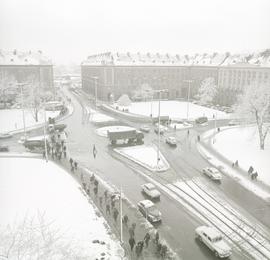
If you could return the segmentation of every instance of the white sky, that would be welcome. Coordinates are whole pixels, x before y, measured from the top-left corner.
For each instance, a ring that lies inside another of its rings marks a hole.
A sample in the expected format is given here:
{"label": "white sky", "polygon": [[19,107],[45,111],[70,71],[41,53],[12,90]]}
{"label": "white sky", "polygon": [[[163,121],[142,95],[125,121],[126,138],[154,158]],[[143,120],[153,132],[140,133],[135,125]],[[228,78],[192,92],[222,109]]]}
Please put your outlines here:
{"label": "white sky", "polygon": [[248,50],[256,50],[270,47],[270,0],[158,0],[35,0],[0,0],[0,49],[11,50],[15,49],[22,50],[42,50],[56,63],[63,63],[72,61],[80,62],[89,55],[106,51],[152,52],[189,54],[205,52],[224,51],[236,52]]}

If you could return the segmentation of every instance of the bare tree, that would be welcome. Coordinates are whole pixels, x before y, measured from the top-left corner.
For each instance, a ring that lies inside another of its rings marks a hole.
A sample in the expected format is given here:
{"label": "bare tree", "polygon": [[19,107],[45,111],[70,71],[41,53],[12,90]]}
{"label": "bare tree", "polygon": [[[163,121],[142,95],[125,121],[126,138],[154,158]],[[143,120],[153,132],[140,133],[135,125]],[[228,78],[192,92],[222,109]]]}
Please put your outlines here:
{"label": "bare tree", "polygon": [[0,259],[38,259],[42,260],[49,259],[89,259],[82,251],[76,243],[76,242],[66,238],[61,230],[54,228],[53,223],[45,220],[44,214],[38,214],[38,216],[30,218],[26,216],[23,221],[18,224],[10,225],[0,230]]}
{"label": "bare tree", "polygon": [[246,89],[244,93],[238,98],[238,102],[236,106],[236,113],[240,116],[246,120],[251,121],[251,122],[255,120],[257,125],[259,135],[260,149],[264,151],[264,145],[266,136],[269,131],[270,104],[270,85],[262,84],[258,85],[250,84]]}
{"label": "bare tree", "polygon": [[203,104],[207,104],[212,102],[215,97],[217,93],[217,87],[215,84],[215,79],[210,77],[203,80],[196,96]]}

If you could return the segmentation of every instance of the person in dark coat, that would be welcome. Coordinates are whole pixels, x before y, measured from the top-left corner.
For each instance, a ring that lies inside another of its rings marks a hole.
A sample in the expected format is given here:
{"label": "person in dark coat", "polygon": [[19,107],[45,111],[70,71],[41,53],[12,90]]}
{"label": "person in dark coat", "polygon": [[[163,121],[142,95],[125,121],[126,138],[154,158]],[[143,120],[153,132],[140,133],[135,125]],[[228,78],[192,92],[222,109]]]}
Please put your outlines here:
{"label": "person in dark coat", "polygon": [[134,246],[136,242],[135,241],[134,237],[130,237],[129,239],[129,243],[131,250],[132,252],[134,247]]}
{"label": "person in dark coat", "polygon": [[77,170],[78,164],[75,160],[74,164],[75,170]]}
{"label": "person in dark coat", "polygon": [[113,213],[113,217],[115,222],[117,221],[117,218],[119,214],[118,210],[115,208]]}
{"label": "person in dark coat", "polygon": [[150,234],[147,232],[144,238],[144,239],[146,246],[147,248],[149,243],[150,238]]}
{"label": "person in dark coat", "polygon": [[157,230],[155,236],[154,240],[157,245],[159,242],[159,234]]}
{"label": "person in dark coat", "polygon": [[98,192],[98,187],[96,185],[94,188],[94,193],[96,197]]}
{"label": "person in dark coat", "polygon": [[69,161],[71,166],[73,165],[73,159],[71,157]]}
{"label": "person in dark coat", "polygon": [[128,223],[129,219],[127,215],[124,215],[123,220],[123,224],[126,226],[128,226]]}
{"label": "person in dark coat", "polygon": [[106,207],[106,214],[109,214],[110,216],[110,206],[107,202]]}
{"label": "person in dark coat", "polygon": [[248,170],[248,173],[249,175],[253,173],[254,168],[251,166],[250,166]]}
{"label": "person in dark coat", "polygon": [[129,233],[130,237],[135,237],[135,231],[133,227],[130,227],[129,229]]}

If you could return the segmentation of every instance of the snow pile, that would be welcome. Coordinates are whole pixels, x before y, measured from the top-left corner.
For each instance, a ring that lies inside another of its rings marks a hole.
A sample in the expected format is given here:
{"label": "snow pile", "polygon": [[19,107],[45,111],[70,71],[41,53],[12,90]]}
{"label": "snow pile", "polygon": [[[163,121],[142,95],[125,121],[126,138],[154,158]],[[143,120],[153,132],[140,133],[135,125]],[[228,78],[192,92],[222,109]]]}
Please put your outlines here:
{"label": "snow pile", "polygon": [[115,148],[114,151],[141,165],[151,171],[165,171],[169,169],[169,164],[160,151],[159,155],[160,159],[158,165],[157,162],[157,148],[153,146],[140,145],[140,146],[127,147],[123,148]]}
{"label": "snow pile", "polygon": [[[97,216],[93,205],[89,203],[87,199],[83,194],[80,187],[71,176],[67,174],[64,170],[53,163],[44,161],[39,159],[13,158],[0,158],[0,206],[4,213],[0,215],[1,230],[8,225],[12,226],[16,223],[23,223],[26,217],[31,218],[37,214],[45,217],[45,224],[52,225],[57,231],[57,235],[63,235],[66,241],[70,241],[72,245],[75,243],[81,253],[88,257],[86,259],[101,259],[102,255],[106,259],[122,259],[123,253],[120,243],[111,237],[105,227],[106,223],[104,219]],[[59,243],[59,236],[56,241]]]}
{"label": "snow pile", "polygon": [[[0,133],[2,133],[19,130],[19,129],[23,129],[23,113],[21,109],[15,109],[9,110],[11,109],[6,109],[4,110],[0,110],[0,123],[1,121],[0,129]],[[44,122],[44,112],[40,110],[38,117],[39,121],[37,123],[34,119],[34,118],[33,114],[31,110],[25,110],[25,126],[27,127],[31,127],[45,123]],[[58,116],[60,112],[61,111],[46,111],[46,119],[48,120],[49,117],[54,118]]]}
{"label": "snow pile", "polygon": [[265,141],[265,150],[260,150],[259,145],[259,137],[257,128],[254,125],[249,127],[233,128],[222,131],[216,135],[215,140],[213,147],[215,149],[225,157],[233,162],[237,160],[239,161],[239,167],[247,171],[251,165],[258,173],[258,179],[270,186],[270,176],[269,172],[270,166],[270,136],[268,135]]}
{"label": "snow pile", "polygon": [[[169,116],[173,120],[177,120],[186,119],[187,115],[187,102],[173,101],[161,101],[160,112],[161,116]],[[189,103],[189,120],[193,120],[199,117],[205,116],[209,119],[213,119],[213,115],[217,115],[217,119],[222,119],[229,118],[229,115],[224,112],[215,110],[210,108],[204,107],[191,103]],[[150,116],[151,112],[154,118],[158,116],[158,101],[154,101],[152,102],[135,102],[130,105],[128,109],[130,113],[146,116]],[[122,109],[120,106],[119,108],[121,111]]]}
{"label": "snow pile", "polygon": [[107,126],[109,127],[104,127],[96,129],[96,133],[100,136],[105,137],[107,137],[108,131],[116,132],[120,132],[134,130],[136,129],[131,127],[125,126]]}

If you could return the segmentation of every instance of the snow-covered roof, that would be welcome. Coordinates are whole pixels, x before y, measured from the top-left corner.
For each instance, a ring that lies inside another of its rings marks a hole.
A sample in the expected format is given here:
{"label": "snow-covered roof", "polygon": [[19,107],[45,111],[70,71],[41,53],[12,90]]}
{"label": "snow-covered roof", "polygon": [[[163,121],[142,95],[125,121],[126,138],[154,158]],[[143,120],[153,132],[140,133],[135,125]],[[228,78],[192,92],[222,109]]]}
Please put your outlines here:
{"label": "snow-covered roof", "polygon": [[13,51],[6,51],[0,50],[0,65],[52,65],[52,61],[47,57],[43,55],[41,51],[35,52],[30,51],[28,52],[20,52],[15,50]]}
{"label": "snow-covered roof", "polygon": [[108,52],[89,56],[86,60],[82,62],[82,65],[102,65],[129,66],[238,66],[236,65],[247,66],[270,67],[270,49],[268,49],[263,51],[255,53],[234,54],[226,53],[201,54],[189,55],[170,54],[150,53],[122,53],[114,52],[116,53]]}

